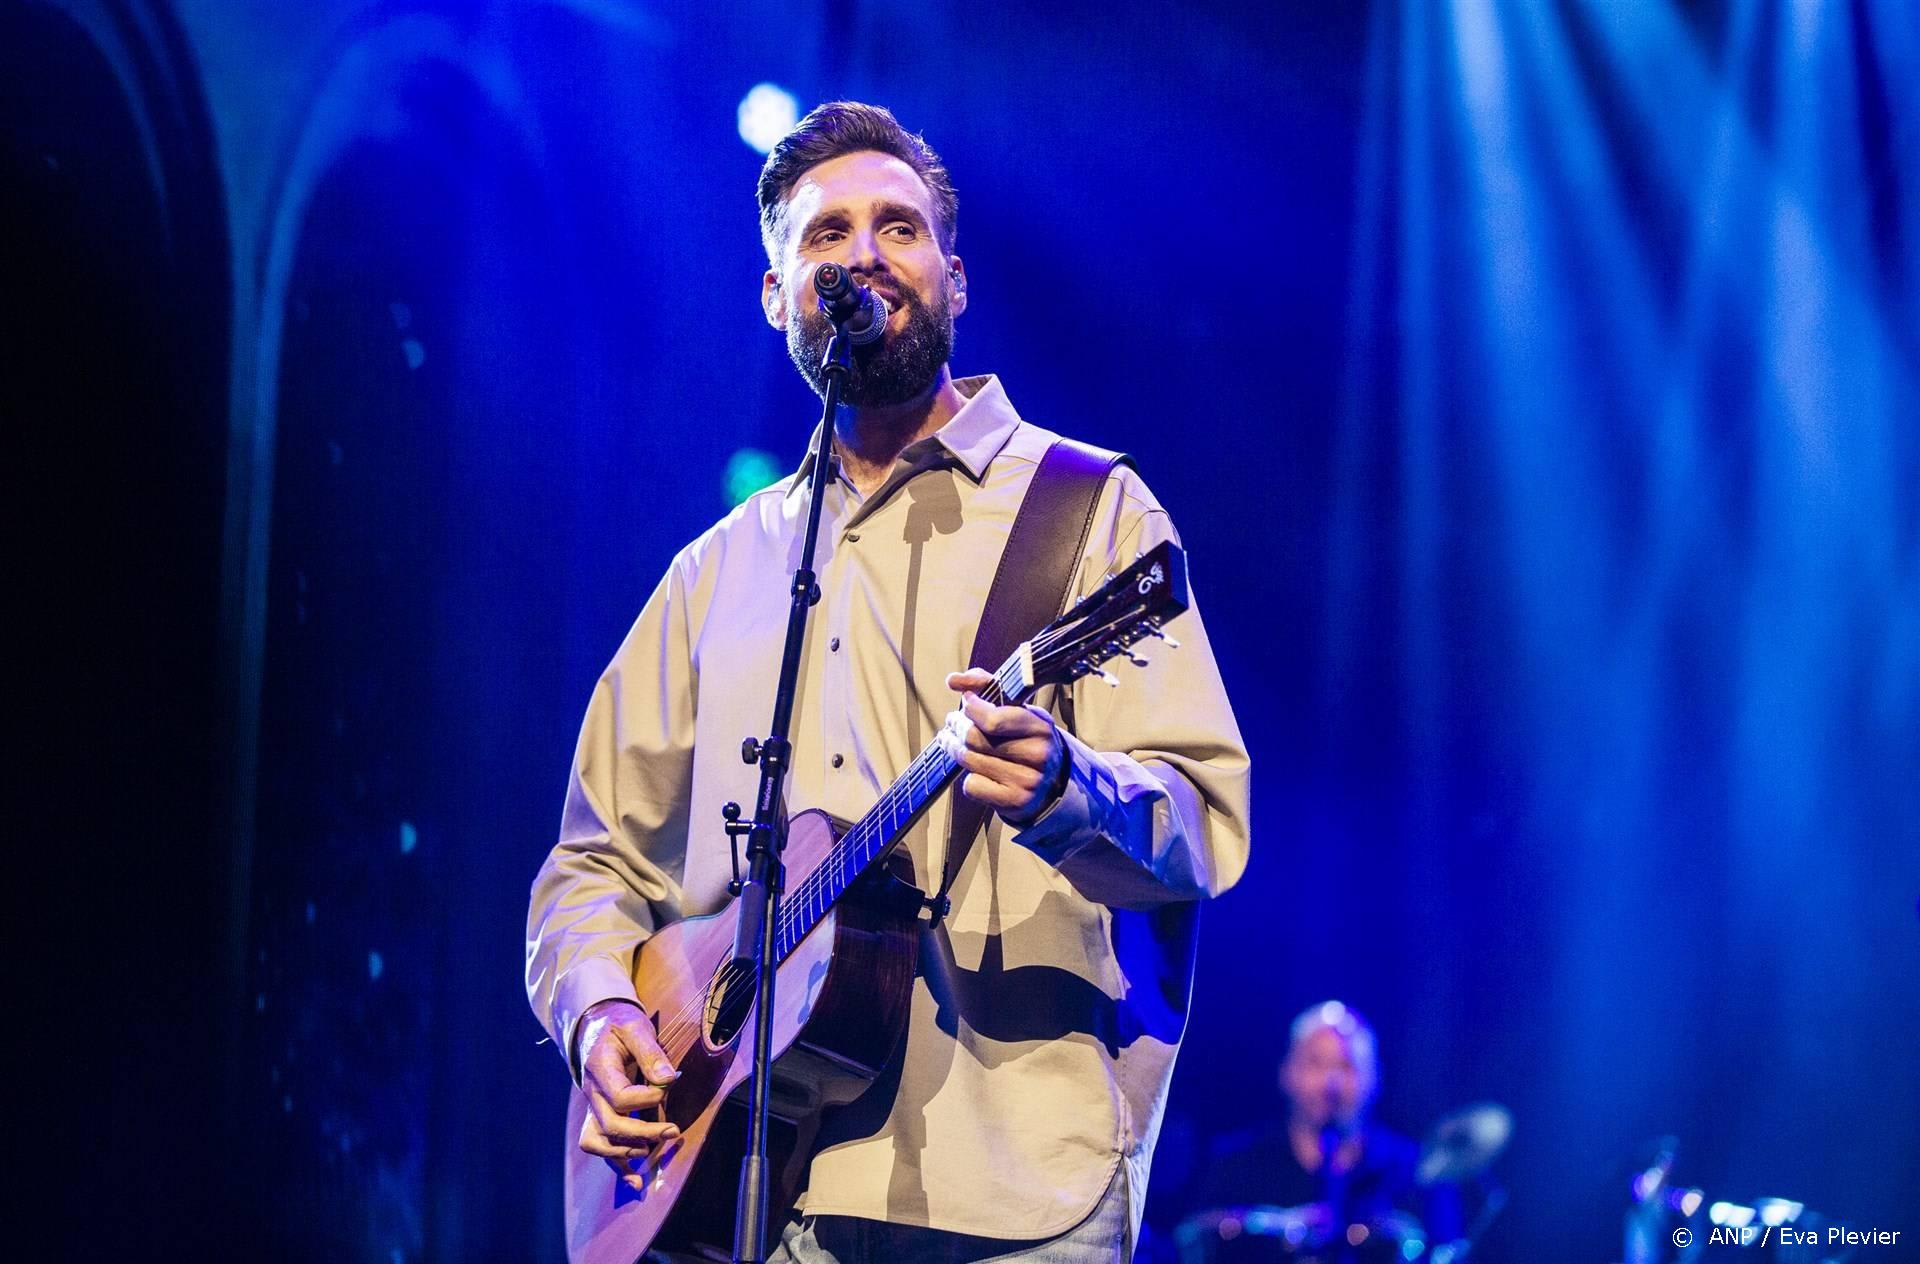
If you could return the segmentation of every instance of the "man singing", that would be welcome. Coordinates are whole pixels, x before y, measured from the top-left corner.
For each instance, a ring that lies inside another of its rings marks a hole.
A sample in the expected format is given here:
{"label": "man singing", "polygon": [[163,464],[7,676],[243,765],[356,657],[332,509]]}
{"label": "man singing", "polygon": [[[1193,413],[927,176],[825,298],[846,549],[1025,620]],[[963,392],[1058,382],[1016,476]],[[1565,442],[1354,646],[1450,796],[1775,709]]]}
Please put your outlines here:
{"label": "man singing", "polygon": [[[961,791],[994,811],[952,878],[950,915],[924,930],[907,1034],[887,1071],[859,1101],[828,1116],[774,1258],[798,1263],[920,1259],[1124,1261],[1129,1257],[1191,983],[1196,903],[1234,884],[1248,857],[1248,760],[1197,611],[1174,628],[1183,644],[1111,688],[1096,679],[1062,691],[1054,710],[990,705],[977,696],[990,677],[967,658],[1000,554],[1039,459],[1058,435],[1022,420],[996,377],[952,378],[953,321],[969,306],[967,273],[955,249],[957,197],[939,156],[882,108],[836,102],[814,110],[770,154],[758,183],[767,318],[816,392],[831,326],[813,298],[813,271],[831,261],[883,296],[891,311],[881,342],[857,350],[832,435],[840,473],[826,491],[816,566],[821,596],[808,622],[786,803],[852,820],[863,814],[958,706],[972,723]],[[533,882],[527,937],[527,992],[593,1108],[579,1143],[638,1189],[675,1130],[646,1114],[672,1091],[673,1071],[633,993],[635,949],[663,924],[725,905],[731,865],[717,816],[724,800],[752,803],[758,772],[740,761],[741,738],[766,731],[805,511],[810,457],[794,475],[755,495],[677,555],[593,692],[580,735],[558,841]],[[1122,465],[1104,483],[1071,586],[1075,599],[1175,531],[1142,479]],[[944,871],[949,805],[943,797],[903,843],[928,890]]]}

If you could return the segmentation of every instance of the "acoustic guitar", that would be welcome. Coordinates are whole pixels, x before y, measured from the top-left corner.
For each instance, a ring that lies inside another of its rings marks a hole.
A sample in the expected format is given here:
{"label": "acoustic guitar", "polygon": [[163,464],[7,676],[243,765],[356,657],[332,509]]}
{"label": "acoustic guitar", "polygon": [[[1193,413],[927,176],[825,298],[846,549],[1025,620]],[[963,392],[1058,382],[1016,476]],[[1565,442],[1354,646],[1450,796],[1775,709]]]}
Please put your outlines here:
{"label": "acoustic guitar", "polygon": [[[922,896],[898,842],[959,773],[964,731],[951,724],[923,749],[868,813],[849,826],[815,810],[796,814],[785,826],[786,887],[778,911],[772,1048],[776,1058],[769,1100],[770,1225],[777,1227],[797,1196],[822,1112],[857,1099],[893,1056],[903,1033],[915,977]],[[679,1125],[681,1141],[647,1170],[644,1193],[631,1189],[604,1160],[582,1152],[577,1143],[589,1107],[583,1091],[573,1090],[567,1120],[565,1195],[568,1248],[571,1264],[632,1264],[650,1248],[725,1261],[731,1258],[738,1169],[745,1144],[746,1101],[755,1037],[755,962],[734,956],[738,902],[711,915],[675,921],[648,938],[635,958],[634,992],[680,1074],[652,1116]],[[1120,656],[1144,667],[1133,646],[1151,636],[1177,647],[1160,629],[1189,605],[1184,553],[1167,541],[1155,547],[1014,651],[980,694],[993,704],[1026,703],[1042,689],[1097,674],[1117,686],[1104,664]]]}

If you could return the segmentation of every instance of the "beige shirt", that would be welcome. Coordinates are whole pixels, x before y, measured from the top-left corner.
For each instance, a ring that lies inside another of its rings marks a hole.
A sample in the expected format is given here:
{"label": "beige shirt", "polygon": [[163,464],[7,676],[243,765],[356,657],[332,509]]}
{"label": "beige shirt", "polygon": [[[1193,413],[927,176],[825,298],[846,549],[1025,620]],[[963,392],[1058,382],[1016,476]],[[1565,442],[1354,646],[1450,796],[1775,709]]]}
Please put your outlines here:
{"label": "beige shirt", "polygon": [[[1115,666],[1120,688],[1084,679],[1054,703],[1069,731],[1072,776],[1062,799],[1022,832],[993,817],[955,878],[947,923],[924,933],[904,1055],[861,1100],[830,1118],[812,1165],[805,1209],[1001,1238],[1051,1237],[1083,1219],[1127,1161],[1135,1228],[1190,991],[1198,899],[1222,892],[1242,874],[1248,851],[1248,761],[1197,608],[1167,626],[1180,650],[1148,642],[1151,667]],[[796,474],[755,495],[677,555],[594,691],[582,728],[559,839],[533,883],[527,932],[529,1001],[561,1050],[571,1050],[580,1013],[600,999],[630,996],[633,952],[655,926],[722,907],[731,870],[720,805],[753,803],[759,770],[740,761],[741,739],[765,736],[805,517],[807,460]],[[1056,435],[1020,419],[994,377],[958,380],[967,402],[938,434],[907,447],[881,489],[864,499],[843,476],[828,488],[816,561],[822,597],[810,617],[794,718],[787,804],[857,820],[934,735],[957,702],[944,677],[966,663],[995,567],[1036,464]],[[1138,475],[1124,467],[1108,478],[1073,585],[1077,597],[1175,530]],[[904,841],[929,890],[943,867],[950,803],[943,795]]]}

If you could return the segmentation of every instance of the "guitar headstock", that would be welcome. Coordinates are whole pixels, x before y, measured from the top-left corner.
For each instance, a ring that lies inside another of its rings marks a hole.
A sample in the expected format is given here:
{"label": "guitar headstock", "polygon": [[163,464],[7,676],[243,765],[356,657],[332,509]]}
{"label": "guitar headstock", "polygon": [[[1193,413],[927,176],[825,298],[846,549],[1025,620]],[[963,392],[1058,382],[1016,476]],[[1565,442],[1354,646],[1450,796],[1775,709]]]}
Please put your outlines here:
{"label": "guitar headstock", "polygon": [[1023,700],[1045,685],[1066,685],[1084,676],[1099,675],[1110,684],[1119,683],[1103,666],[1112,659],[1124,657],[1140,667],[1148,664],[1132,648],[1143,639],[1156,638],[1177,649],[1178,642],[1161,631],[1163,626],[1188,608],[1189,600],[1184,551],[1169,540],[1146,552],[1030,640],[1022,644],[1009,662],[1013,678],[1003,693]]}

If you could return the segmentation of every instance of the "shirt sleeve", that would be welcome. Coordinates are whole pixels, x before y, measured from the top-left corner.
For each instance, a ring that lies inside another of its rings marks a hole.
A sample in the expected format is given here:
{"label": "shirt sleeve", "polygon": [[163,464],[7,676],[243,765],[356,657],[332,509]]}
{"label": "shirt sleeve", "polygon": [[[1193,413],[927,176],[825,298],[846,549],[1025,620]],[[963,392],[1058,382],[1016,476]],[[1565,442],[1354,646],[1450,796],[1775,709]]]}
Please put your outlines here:
{"label": "shirt sleeve", "polygon": [[677,561],[651,596],[613,660],[596,685],[579,734],[557,841],[533,880],[527,921],[526,980],[529,1002],[579,1081],[572,1043],[582,1012],[603,999],[635,999],[631,974],[636,949],[655,929],[679,916],[692,773],[695,678],[691,663],[687,589]]}
{"label": "shirt sleeve", "polygon": [[[1111,666],[1121,683],[1117,689],[1092,676],[1072,685],[1061,730],[1068,747],[1070,774],[1060,798],[1013,838],[1055,866],[1085,898],[1116,908],[1140,909],[1216,895],[1235,884],[1246,866],[1249,843],[1249,760],[1196,603],[1164,629],[1181,644],[1177,649],[1149,639],[1140,648],[1150,667]],[[1165,511],[1152,505],[1121,529],[1124,515],[1108,514],[1110,546],[1093,540],[1079,595],[1096,588],[1108,570],[1122,567],[1151,547],[1179,537]]]}

